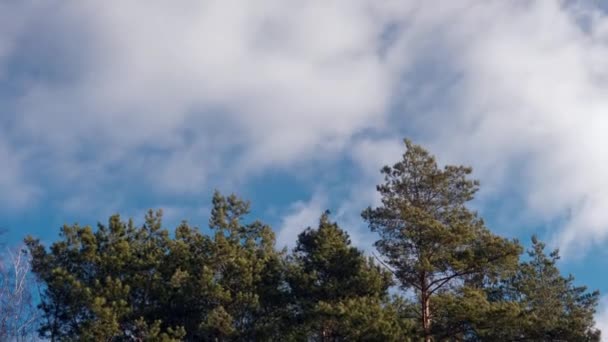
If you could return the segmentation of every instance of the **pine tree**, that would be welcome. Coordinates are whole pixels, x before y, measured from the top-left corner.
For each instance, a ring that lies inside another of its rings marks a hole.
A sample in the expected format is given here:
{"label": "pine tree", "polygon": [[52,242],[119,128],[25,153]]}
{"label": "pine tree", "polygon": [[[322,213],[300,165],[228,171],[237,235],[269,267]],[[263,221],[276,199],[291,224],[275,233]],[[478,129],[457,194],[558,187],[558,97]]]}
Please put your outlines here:
{"label": "pine tree", "polygon": [[123,222],[118,215],[111,216],[108,225],[99,225],[97,230],[77,225],[62,227],[60,240],[47,249],[36,239],[28,238],[27,242],[32,258],[33,271],[46,286],[41,299],[43,318],[40,335],[51,340],[130,340],[165,341],[179,340],[242,341],[273,340],[280,334],[286,305],[284,270],[284,257],[274,249],[274,235],[270,227],[257,221],[246,224],[242,222],[248,211],[248,204],[234,196],[225,197],[215,192],[210,222],[211,236],[202,233],[184,222],[176,229],[175,238],[171,238],[168,230],[162,228],[162,213],[150,211],[142,227],[136,227],[132,221]]}
{"label": "pine tree", "polygon": [[544,250],[546,245],[533,236],[532,246],[528,252],[529,259],[521,263],[516,274],[512,277],[504,280],[500,285],[492,290],[490,298],[497,302],[516,304],[518,308],[519,314],[511,320],[502,325],[487,323],[491,328],[486,335],[486,339],[501,337],[505,339],[543,341],[600,341],[600,331],[594,328],[594,316],[599,298],[599,291],[588,292],[586,286],[574,286],[574,279],[571,275],[567,277],[562,276],[556,264],[559,259],[559,253],[557,249],[547,255]]}
{"label": "pine tree", "polygon": [[[250,204],[234,196],[214,195],[208,231],[202,231],[183,221],[172,236],[162,225],[162,212],[149,211],[142,226],[138,226],[115,215],[95,229],[76,225],[63,226],[59,240],[47,248],[35,238],[26,239],[33,272],[43,285],[40,301],[41,316],[40,337],[51,340],[174,341],[416,341],[421,337],[426,341],[599,341],[600,334],[592,322],[600,294],[575,285],[573,276],[563,277],[557,267],[558,251],[545,255],[543,243],[534,238],[527,259],[519,262],[520,244],[492,235],[478,216],[466,206],[478,188],[477,182],[469,179],[470,168],[451,166],[439,169],[433,157],[421,148],[406,141],[407,149],[401,161],[383,170],[387,181],[378,187],[382,197],[382,206],[364,211],[363,216],[380,237],[376,244],[384,259],[382,267],[351,244],[348,234],[325,214],[321,216],[317,229],[309,228],[299,235],[293,252],[276,251],[274,234],[270,227],[258,221],[246,222]],[[395,280],[400,287],[416,294],[416,301],[389,294],[389,288]]]}
{"label": "pine tree", "polygon": [[77,225],[65,226],[61,229],[61,240],[52,244],[49,251],[37,239],[27,238],[26,243],[32,256],[32,270],[46,286],[42,294],[40,306],[43,314],[43,323],[40,330],[40,336],[53,340],[130,340],[134,338],[146,338],[151,341],[165,341],[178,340],[184,336],[183,327],[160,326],[163,317],[162,286],[163,258],[167,255],[168,232],[160,227],[162,213],[149,211],[144,226],[136,227],[131,220],[125,224],[117,214],[111,217],[107,226],[99,224],[96,233],[91,228]]}
{"label": "pine tree", "polygon": [[329,220],[329,212],[322,215],[317,229],[309,228],[299,235],[292,257],[292,267],[289,278],[289,282],[295,304],[296,322],[300,323],[302,339],[317,341],[346,341],[353,340],[384,341],[395,340],[404,335],[404,321],[400,319],[396,307],[388,298],[388,289],[391,284],[391,275],[363,255],[361,251],[351,245],[348,234],[335,223]]}
{"label": "pine tree", "polygon": [[475,212],[468,209],[466,204],[473,199],[479,185],[477,181],[469,179],[471,168],[462,166],[447,166],[440,170],[434,157],[421,147],[405,139],[406,150],[401,160],[392,166],[385,166],[382,170],[386,181],[377,188],[382,197],[381,206],[364,210],[362,216],[369,224],[371,230],[378,233],[380,238],[375,245],[393,271],[402,289],[415,290],[419,301],[419,317],[424,341],[431,341],[433,316],[431,299],[439,293],[457,288],[469,277],[482,275],[491,277],[515,266],[520,249],[518,244],[492,234]]}
{"label": "pine tree", "polygon": [[[230,329],[224,329],[225,333],[221,340],[255,341],[276,339],[281,333],[283,312],[286,308],[286,302],[283,254],[275,250],[275,235],[270,227],[258,221],[247,224],[241,222],[249,212],[249,203],[244,201],[233,195],[226,197],[216,192],[213,198],[213,207],[210,220],[210,228],[214,231],[210,254],[210,266],[213,271],[215,283],[220,286],[224,293],[215,304],[211,318],[220,320]],[[208,320],[205,324],[209,326],[212,322]],[[217,338],[211,333],[207,337]]]}

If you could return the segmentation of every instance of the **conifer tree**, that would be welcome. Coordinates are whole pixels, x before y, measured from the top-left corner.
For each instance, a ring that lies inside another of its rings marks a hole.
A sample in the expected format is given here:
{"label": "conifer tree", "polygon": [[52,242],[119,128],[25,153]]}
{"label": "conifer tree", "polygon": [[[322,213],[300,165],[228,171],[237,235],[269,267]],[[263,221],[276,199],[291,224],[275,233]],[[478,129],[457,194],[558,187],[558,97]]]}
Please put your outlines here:
{"label": "conifer tree", "polygon": [[557,249],[546,255],[545,246],[535,235],[532,239],[532,245],[528,252],[529,259],[521,262],[517,272],[514,276],[504,280],[499,286],[491,289],[489,298],[498,303],[508,303],[517,305],[518,315],[500,325],[495,322],[486,322],[486,326],[490,327],[485,335],[485,339],[489,340],[498,338],[508,340],[545,341],[600,341],[600,331],[594,327],[594,316],[599,298],[599,291],[588,292],[586,286],[574,286],[574,277],[570,275],[566,277],[562,276],[556,264],[559,259],[559,253]]}
{"label": "conifer tree", "polygon": [[515,266],[520,249],[517,243],[494,235],[485,226],[483,220],[466,206],[478,190],[479,182],[469,179],[471,168],[462,166],[446,166],[441,170],[434,157],[421,147],[405,139],[406,150],[401,160],[392,166],[385,166],[381,171],[385,177],[385,182],[377,187],[382,199],[380,207],[364,209],[362,216],[369,224],[371,230],[378,233],[380,238],[375,245],[393,271],[401,288],[416,291],[419,302],[419,319],[424,340],[431,341],[433,316],[431,301],[435,295],[458,288],[468,278],[481,275],[491,277]]}
{"label": "conifer tree", "polygon": [[284,270],[284,258],[274,247],[274,234],[268,226],[256,221],[248,224],[242,222],[248,211],[248,204],[234,196],[225,197],[215,192],[210,222],[212,236],[206,235],[184,222],[179,226],[173,240],[167,230],[162,227],[162,213],[150,211],[142,227],[136,227],[132,221],[123,222],[118,215],[111,216],[108,225],[100,224],[97,230],[77,225],[62,227],[61,239],[46,249],[39,240],[28,238],[27,242],[32,258],[33,271],[45,285],[40,304],[43,317],[40,335],[51,340],[124,340],[169,341],[176,340],[245,341],[272,340],[281,334],[282,310],[286,310]]}
{"label": "conifer tree", "polygon": [[292,259],[292,268],[288,279],[296,306],[296,320],[301,326],[301,338],[310,341],[346,341],[355,340],[384,341],[401,340],[405,333],[406,322],[399,317],[396,307],[388,298],[388,289],[391,284],[391,275],[377,265],[370,259],[365,257],[361,251],[351,245],[348,234],[335,223],[329,220],[329,212],[322,215],[317,229],[309,228],[299,235]]}
{"label": "conifer tree", "polygon": [[[233,195],[225,197],[216,192],[213,198],[213,206],[209,225],[213,232],[210,255],[210,266],[214,273],[214,283],[221,287],[223,293],[216,302],[208,321],[203,326],[217,326],[212,320],[217,320],[227,327],[219,340],[257,341],[277,339],[281,333],[283,312],[286,308],[284,269],[283,254],[275,250],[275,235],[270,227],[258,221],[247,224],[241,222],[249,212],[249,203],[244,201]],[[216,338],[212,332],[207,338]]]}
{"label": "conifer tree", "polygon": [[[40,337],[51,340],[120,341],[405,341],[568,341],[599,341],[600,333],[592,321],[600,294],[575,285],[573,276],[563,277],[557,267],[558,251],[545,254],[543,243],[534,238],[527,258],[519,262],[520,247],[518,243],[493,235],[478,216],[466,206],[478,188],[477,182],[469,179],[470,167],[450,166],[440,169],[432,156],[422,148],[406,141],[407,149],[401,161],[382,170],[386,182],[378,187],[382,197],[381,206],[364,210],[363,216],[380,238],[376,243],[385,263],[382,267],[351,244],[348,234],[325,214],[321,216],[318,227],[307,229],[299,235],[292,253],[276,250],[273,229],[259,221],[246,221],[250,204],[234,196],[214,193],[208,231],[202,231],[182,221],[173,235],[162,226],[162,212],[149,211],[142,226],[138,226],[115,215],[95,229],[76,224],[62,227],[60,239],[47,248],[38,239],[26,238],[33,272],[43,285],[40,301]],[[416,293],[416,300],[388,293],[394,280],[402,288]]]}
{"label": "conifer tree", "polygon": [[32,256],[32,270],[46,286],[42,294],[40,307],[43,317],[40,335],[51,340],[130,340],[139,338],[154,341],[169,341],[181,339],[185,334],[181,326],[161,326],[164,305],[161,294],[163,290],[163,259],[167,254],[168,232],[161,228],[161,212],[150,211],[146,217],[146,224],[136,228],[132,221],[123,222],[118,215],[111,216],[108,226],[100,224],[96,233],[91,228],[77,225],[65,226],[61,229],[61,240],[52,244],[49,251],[37,239],[27,238],[26,243]]}

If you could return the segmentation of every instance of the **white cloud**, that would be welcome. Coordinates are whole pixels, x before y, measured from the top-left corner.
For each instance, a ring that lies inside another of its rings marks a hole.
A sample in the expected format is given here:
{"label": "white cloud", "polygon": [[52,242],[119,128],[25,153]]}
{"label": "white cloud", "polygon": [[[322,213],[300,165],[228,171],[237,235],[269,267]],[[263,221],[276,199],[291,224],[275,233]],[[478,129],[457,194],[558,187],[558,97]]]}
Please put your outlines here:
{"label": "white cloud", "polygon": [[[390,139],[363,139],[355,143],[351,149],[351,157],[359,171],[355,183],[327,185],[324,189],[314,192],[309,201],[298,201],[291,204],[286,214],[282,219],[277,239],[277,245],[293,247],[299,233],[308,227],[317,227],[320,216],[326,209],[331,211],[331,220],[336,221],[342,229],[348,233],[352,244],[367,251],[371,251],[377,236],[369,230],[365,223],[361,219],[361,212],[367,205],[380,205],[380,198],[375,189],[376,184],[380,182],[382,178],[379,172],[381,166],[392,163],[397,160],[403,152],[403,143],[401,139]],[[333,202],[328,198],[330,193],[341,193],[342,197]]]}
{"label": "white cloud", "polygon": [[[40,138],[68,158],[91,145],[95,147],[98,158],[127,161],[141,146],[165,149],[188,169],[206,173],[204,161],[183,162],[190,157],[189,144],[216,144],[211,153],[221,153],[225,149],[237,150],[240,169],[254,169],[277,165],[288,165],[295,160],[340,151],[354,133],[366,128],[382,125],[389,94],[390,76],[376,52],[383,25],[368,10],[368,2],[306,2],[265,1],[248,4],[238,1],[188,1],[178,5],[168,3],[142,6],[132,2],[116,2],[111,6],[92,3],[55,3],[63,9],[55,14],[40,10],[34,15],[41,23],[30,28],[26,35],[35,35],[40,29],[53,33],[51,45],[66,61],[51,61],[55,72],[64,73],[68,67],[73,77],[60,82],[55,78],[35,80],[18,102],[17,128],[27,136]],[[167,188],[182,191],[185,185],[174,183],[179,173],[170,169],[164,178]],[[192,139],[185,139],[179,135],[188,130]],[[75,42],[62,42],[67,36]],[[49,135],[49,130],[62,133]]]}
{"label": "white cloud", "polygon": [[[539,219],[549,221],[559,216],[567,222],[555,239],[563,248],[586,246],[593,241],[602,242],[608,237],[608,217],[604,210],[608,205],[608,197],[602,195],[608,188],[604,175],[608,172],[608,159],[604,149],[608,142],[604,133],[608,128],[605,112],[608,108],[608,36],[605,31],[608,20],[604,14],[588,8],[579,8],[575,11],[568,7],[560,6],[557,1],[529,2],[525,5],[503,2],[490,2],[469,7],[464,14],[437,33],[448,35],[452,54],[451,67],[459,79],[449,88],[448,98],[454,100],[437,109],[432,119],[438,120],[424,127],[428,139],[438,152],[449,159],[473,163],[484,182],[501,191],[517,189],[531,212]],[[587,20],[588,32],[579,27],[580,20]]]}
{"label": "white cloud", "polygon": [[307,228],[310,227],[316,228],[318,225],[319,219],[325,210],[327,210],[327,198],[323,193],[317,192],[307,202],[299,201],[292,204],[289,209],[289,213],[283,217],[277,235],[277,246],[280,248],[286,247],[293,248],[299,234]]}
{"label": "white cloud", "polygon": [[[608,121],[604,112],[608,109],[608,17],[596,8],[580,2],[568,4],[556,1],[532,2],[469,1],[440,6],[430,2],[418,7],[398,36],[394,48],[389,51],[389,61],[405,78],[400,90],[403,94],[406,112],[393,114],[391,123],[412,133],[414,137],[440,156],[440,162],[473,164],[483,184],[481,198],[488,199],[509,195],[509,200],[521,200],[519,217],[515,224],[521,224],[524,216],[529,224],[550,223],[555,243],[561,246],[566,256],[575,247],[583,247],[593,243],[603,243],[608,237],[608,196],[601,195],[608,190],[604,174],[608,173],[608,154],[603,150],[608,144]],[[379,163],[380,150],[390,155],[395,148],[376,141],[376,151],[355,146],[353,157],[367,173],[385,163]],[[513,210],[513,205],[505,205],[505,210]]]}
{"label": "white cloud", "polygon": [[[379,168],[395,147],[385,138],[408,133],[450,163],[472,163],[492,197],[517,192],[527,215],[539,221],[566,222],[554,235],[564,248],[605,242],[608,237],[608,198],[606,143],[608,95],[608,18],[589,2],[473,1],[441,2],[349,0],[308,2],[269,0],[251,2],[224,0],[140,5],[134,2],[11,2],[0,6],[0,46],[0,70],[12,68],[10,74],[0,71],[0,82],[10,95],[1,105],[1,125],[11,128],[5,147],[11,171],[4,174],[5,184],[32,189],[41,187],[40,172],[33,176],[18,170],[44,170],[54,188],[99,191],[100,185],[142,183],[164,193],[189,194],[206,191],[210,181],[240,178],[275,167],[292,169],[313,160],[333,159],[344,154],[352,157],[365,175]],[[374,182],[366,175],[355,189]],[[369,131],[382,139],[368,139]]]}
{"label": "white cloud", "polygon": [[23,160],[24,156],[16,152],[3,141],[0,135],[0,205],[0,210],[15,209],[21,209],[25,207],[40,194],[40,189],[27,183],[23,176],[26,170],[23,165]]}
{"label": "white cloud", "polygon": [[341,229],[348,233],[352,244],[368,252],[372,251],[376,236],[371,232],[360,218],[362,209],[375,202],[378,198],[371,183],[363,183],[350,186],[344,198],[335,205],[334,211],[325,191],[316,191],[308,201],[297,201],[291,204],[282,218],[279,227],[277,235],[277,246],[281,248],[286,246],[290,248],[294,248],[298,235],[308,227],[317,228],[321,216],[326,210],[330,210],[330,220],[337,222]]}
{"label": "white cloud", "polygon": [[384,165],[392,165],[400,160],[404,152],[405,146],[401,137],[391,137],[393,138],[373,139],[362,139],[358,141],[352,146],[351,153],[351,157],[356,164],[361,170],[365,178],[370,178],[376,181],[382,180],[380,176],[380,171]]}

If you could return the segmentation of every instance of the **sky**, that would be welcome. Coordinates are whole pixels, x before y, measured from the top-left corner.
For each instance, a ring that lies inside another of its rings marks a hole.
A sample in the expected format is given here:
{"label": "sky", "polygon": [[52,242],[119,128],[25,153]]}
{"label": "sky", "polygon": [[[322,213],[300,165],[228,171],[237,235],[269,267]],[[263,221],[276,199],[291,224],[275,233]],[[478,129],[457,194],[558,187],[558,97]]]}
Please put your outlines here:
{"label": "sky", "polygon": [[381,181],[380,168],[401,158],[405,136],[428,148],[442,163],[471,165],[482,187],[473,205],[494,232],[527,242],[533,233],[562,251],[561,269],[574,274],[579,283],[604,292],[597,324],[608,332],[608,261],[608,134],[608,4],[602,0],[464,0],[460,1],[352,0],[244,0],[124,1],[0,0],[0,226],[10,231],[3,238],[15,244],[28,233],[53,242],[62,223],[96,224],[114,213],[141,219],[147,208],[163,208],[168,226],[184,219],[205,228],[213,189],[237,194],[252,201],[252,216],[274,225],[279,245],[291,245],[301,229],[315,224],[325,208],[349,232],[354,243],[368,251],[375,239],[360,218],[361,209],[379,202],[374,186]]}

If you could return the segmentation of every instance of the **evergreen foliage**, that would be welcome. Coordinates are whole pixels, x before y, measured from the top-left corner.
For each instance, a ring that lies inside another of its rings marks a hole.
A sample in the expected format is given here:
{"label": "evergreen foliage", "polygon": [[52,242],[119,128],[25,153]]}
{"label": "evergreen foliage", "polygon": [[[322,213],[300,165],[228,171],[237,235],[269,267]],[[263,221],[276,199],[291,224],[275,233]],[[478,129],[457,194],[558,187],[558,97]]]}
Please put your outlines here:
{"label": "evergreen foliage", "polygon": [[421,147],[405,140],[406,150],[401,160],[392,166],[385,166],[382,170],[386,182],[376,187],[382,198],[381,206],[364,210],[362,215],[373,231],[378,233],[380,238],[376,243],[376,247],[393,269],[397,280],[403,289],[415,291],[418,297],[421,334],[425,341],[431,341],[433,337],[433,297],[440,294],[453,293],[466,284],[467,280],[476,277],[494,278],[515,267],[520,250],[519,243],[493,235],[485,226],[483,220],[466,206],[478,189],[479,182],[468,178],[472,168],[461,166],[447,166],[441,170],[433,156]]}
{"label": "evergreen foliage", "polygon": [[439,167],[434,157],[421,147],[406,140],[404,157],[395,164],[381,169],[386,181],[377,187],[383,202],[377,207],[364,209],[362,216],[379,238],[375,245],[380,255],[376,260],[352,245],[347,232],[330,219],[329,211],[320,216],[318,227],[305,229],[298,237],[293,251],[276,249],[273,229],[259,221],[248,221],[249,203],[233,195],[214,194],[208,230],[201,230],[183,222],[172,232],[162,226],[162,211],[149,211],[142,226],[115,215],[95,229],[74,224],[62,227],[59,240],[47,247],[31,236],[26,239],[32,270],[42,284],[39,337],[60,341],[367,341],[599,341],[600,333],[594,326],[593,318],[600,294],[575,285],[573,276],[563,277],[557,268],[558,252],[545,253],[544,244],[534,237],[527,257],[520,257],[523,250],[519,242],[494,235],[478,215],[467,206],[480,186],[477,181],[470,179],[471,169],[463,166]]}
{"label": "evergreen foliage", "polygon": [[309,228],[300,234],[292,257],[288,274],[292,297],[295,305],[296,319],[301,340],[327,341],[376,340],[399,340],[407,328],[407,321],[400,319],[393,304],[388,297],[388,289],[392,282],[391,274],[364,256],[363,252],[352,246],[347,233],[339,228],[337,224],[329,220],[329,212],[322,215],[317,229]]}

